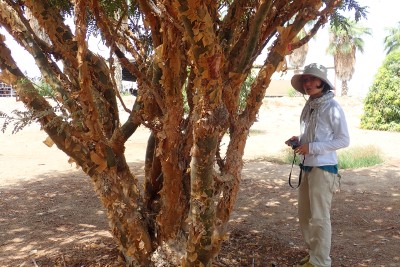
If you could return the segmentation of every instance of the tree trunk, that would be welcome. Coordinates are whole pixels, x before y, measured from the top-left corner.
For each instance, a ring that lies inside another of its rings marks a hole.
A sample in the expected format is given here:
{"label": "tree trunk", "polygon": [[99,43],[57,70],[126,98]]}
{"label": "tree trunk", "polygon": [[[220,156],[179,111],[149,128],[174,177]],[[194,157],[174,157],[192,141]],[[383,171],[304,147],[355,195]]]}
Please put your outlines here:
{"label": "tree trunk", "polygon": [[[195,143],[192,156],[191,169],[191,185],[189,223],[189,235],[187,245],[186,266],[212,266],[212,261],[215,256],[217,251],[213,251],[213,238],[215,218],[214,189],[214,176],[213,171],[215,163],[215,155],[218,139],[218,133],[215,132],[204,135],[195,136]],[[196,133],[204,133],[204,125],[201,124],[194,128]]]}
{"label": "tree trunk", "polygon": [[[226,236],[227,226],[240,186],[244,150],[250,127],[254,122],[272,75],[288,53],[290,47],[299,47],[314,35],[341,1],[329,1],[322,7],[321,0],[313,0],[304,8],[302,1],[293,1],[290,5],[277,1],[198,1],[186,0],[144,1],[39,1],[28,0],[24,1],[2,1],[0,5],[0,25],[10,33],[16,41],[34,57],[44,79],[55,92],[56,109],[40,95],[18,67],[4,41],[4,37],[0,34],[0,79],[13,85],[21,99],[55,144],[91,178],[94,188],[106,210],[112,234],[118,244],[127,266],[150,266],[156,262],[160,265],[211,266]],[[126,142],[134,133],[140,124],[151,129],[145,159],[145,177],[143,193],[140,189],[139,182],[129,168],[124,155]],[[130,117],[121,125],[117,99],[117,87],[111,66],[113,56],[137,78],[138,95],[131,111],[121,102]],[[268,44],[268,55],[249,91],[244,109],[238,109],[240,90],[256,59]],[[109,62],[89,50],[87,38],[95,24],[110,51]],[[49,40],[44,42],[30,26],[24,9],[28,9]],[[302,41],[293,39],[309,20],[316,21],[313,30]],[[230,138],[225,158],[219,152],[220,141],[227,132]],[[65,21],[64,14],[73,14],[75,26],[73,32]],[[127,15],[131,15],[126,28],[120,26]],[[63,69],[58,68],[58,61],[62,61]],[[185,100],[190,108],[184,111]],[[220,171],[215,170],[217,158]],[[222,9],[227,14],[218,14]],[[127,59],[133,57],[134,63]]]}
{"label": "tree trunk", "polygon": [[347,96],[348,94],[348,84],[346,80],[343,80],[342,83],[342,91],[341,96]]}
{"label": "tree trunk", "polygon": [[117,167],[117,171],[108,169],[101,173],[92,174],[92,179],[95,189],[107,211],[107,215],[113,236],[115,237],[119,244],[119,248],[123,255],[128,266],[141,266],[150,264],[150,255],[153,251],[152,245],[152,241],[145,218],[138,208],[141,202],[136,182],[136,178],[132,176],[126,163],[120,158],[122,164]]}

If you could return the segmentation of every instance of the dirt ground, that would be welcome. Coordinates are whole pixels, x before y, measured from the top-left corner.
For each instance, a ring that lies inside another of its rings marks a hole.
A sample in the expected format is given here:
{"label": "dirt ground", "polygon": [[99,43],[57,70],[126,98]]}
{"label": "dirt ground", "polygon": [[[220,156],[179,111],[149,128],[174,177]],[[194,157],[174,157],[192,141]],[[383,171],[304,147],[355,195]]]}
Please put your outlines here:
{"label": "dirt ground", "polygon": [[[68,158],[55,147],[47,148],[42,142],[47,136],[35,125],[31,125],[23,131],[13,135],[8,131],[0,137],[0,266],[91,266],[118,266],[118,252],[109,232],[105,214],[91,187],[89,178],[67,162]],[[240,192],[229,227],[230,237],[224,244],[214,266],[292,266],[307,253],[298,229],[297,216],[297,191],[288,186],[287,179],[291,165],[279,165],[268,160],[281,153],[285,149],[284,140],[298,133],[298,118],[305,99],[299,98],[266,98],[258,119],[251,131],[245,153],[245,162]],[[344,97],[338,99],[346,113],[351,135],[351,146],[378,146],[385,156],[385,163],[373,167],[342,171],[341,192],[335,195],[332,210],[333,243],[332,248],[333,266],[400,266],[400,152],[400,133],[359,130],[359,119],[362,112],[362,101],[356,98]],[[127,144],[127,158],[135,174],[143,177],[143,166],[144,150],[148,134],[146,129],[140,128]],[[10,98],[1,98],[0,111],[10,112],[14,108],[22,109],[21,104]],[[132,98],[124,97],[128,105],[132,103]]]}

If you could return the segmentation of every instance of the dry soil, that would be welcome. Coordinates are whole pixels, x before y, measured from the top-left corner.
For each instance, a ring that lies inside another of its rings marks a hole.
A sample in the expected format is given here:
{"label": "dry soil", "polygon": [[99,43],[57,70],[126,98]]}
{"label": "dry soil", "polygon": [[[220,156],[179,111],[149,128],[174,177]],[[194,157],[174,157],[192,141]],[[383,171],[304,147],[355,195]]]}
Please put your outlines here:
{"label": "dry soil", "polygon": [[[54,147],[48,148],[42,142],[47,137],[38,125],[31,125],[21,132],[12,135],[10,130],[0,134],[0,266],[118,266],[118,252],[109,232],[104,212],[91,187],[89,179],[78,169],[68,163],[68,157]],[[270,162],[285,149],[284,140],[298,133],[298,117],[305,101],[302,97],[288,98],[265,98],[257,121],[252,128],[245,151],[245,162],[240,192],[229,227],[230,237],[224,244],[214,266],[292,266],[307,253],[301,238],[296,217],[297,191],[288,186],[287,181],[290,166]],[[400,133],[361,130],[358,126],[362,112],[362,100],[355,98],[343,97],[338,99],[346,113],[351,135],[351,146],[377,146],[386,158],[384,163],[373,167],[342,171],[341,192],[335,195],[332,210],[333,241],[332,248],[333,266],[400,266],[400,174],[399,170],[400,158]],[[148,131],[140,128],[127,143],[127,158],[134,173],[143,177],[143,160]],[[23,109],[22,105],[13,98],[0,98],[0,111],[10,112],[14,109]],[[125,102],[129,105],[133,103],[133,97],[124,97]]]}

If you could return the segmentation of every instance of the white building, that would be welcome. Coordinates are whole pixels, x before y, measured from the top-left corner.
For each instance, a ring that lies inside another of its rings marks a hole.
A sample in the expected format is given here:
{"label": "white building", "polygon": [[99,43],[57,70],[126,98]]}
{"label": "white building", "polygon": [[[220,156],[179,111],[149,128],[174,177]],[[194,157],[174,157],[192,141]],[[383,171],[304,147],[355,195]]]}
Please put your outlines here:
{"label": "white building", "polygon": [[6,84],[2,82],[0,82],[0,97],[9,97],[16,96],[16,92],[13,90],[11,86]]}

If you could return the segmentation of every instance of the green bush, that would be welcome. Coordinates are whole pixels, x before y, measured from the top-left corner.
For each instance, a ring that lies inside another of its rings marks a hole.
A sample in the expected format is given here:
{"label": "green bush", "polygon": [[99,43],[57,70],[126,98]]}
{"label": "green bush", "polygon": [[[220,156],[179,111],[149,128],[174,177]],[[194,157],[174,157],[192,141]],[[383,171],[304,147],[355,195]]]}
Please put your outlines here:
{"label": "green bush", "polygon": [[361,118],[361,128],[388,131],[400,131],[400,51],[389,53],[375,77],[373,84],[364,102],[364,113]]}
{"label": "green bush", "polygon": [[293,88],[292,87],[288,89],[288,96],[290,97],[294,97],[298,96],[298,92]]}
{"label": "green bush", "polygon": [[[384,161],[382,157],[381,152],[377,147],[371,146],[355,146],[338,151],[338,163],[339,169],[353,169],[357,168],[368,167],[383,163]],[[265,159],[267,160],[279,163],[291,164],[293,160],[293,150],[288,147],[282,153],[279,158]],[[300,163],[298,155],[296,155],[296,160],[295,164],[297,165]]]}

